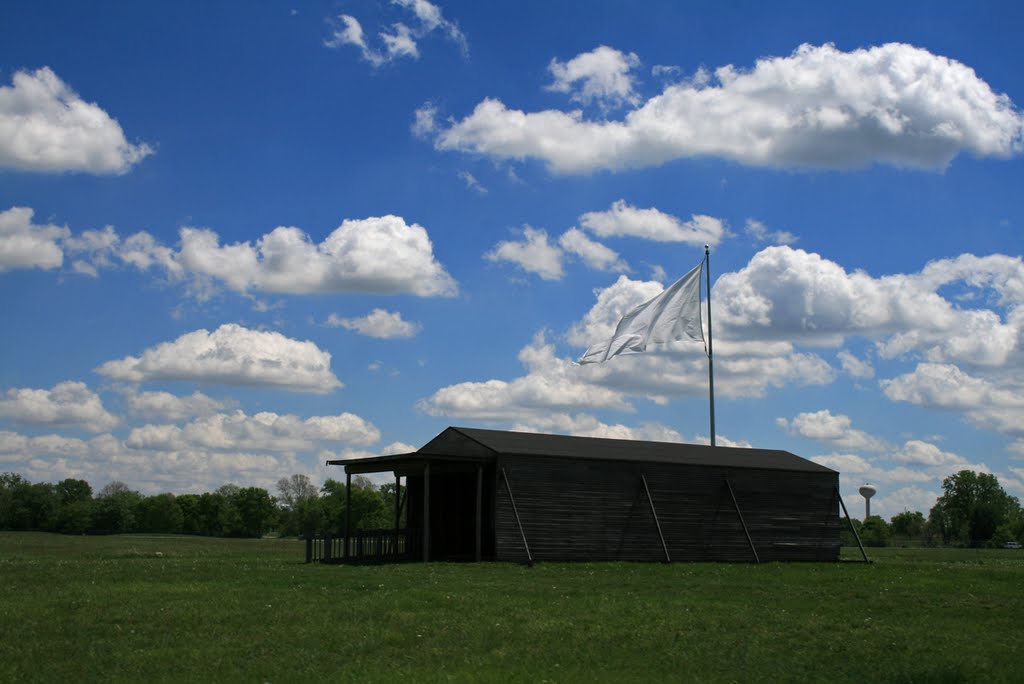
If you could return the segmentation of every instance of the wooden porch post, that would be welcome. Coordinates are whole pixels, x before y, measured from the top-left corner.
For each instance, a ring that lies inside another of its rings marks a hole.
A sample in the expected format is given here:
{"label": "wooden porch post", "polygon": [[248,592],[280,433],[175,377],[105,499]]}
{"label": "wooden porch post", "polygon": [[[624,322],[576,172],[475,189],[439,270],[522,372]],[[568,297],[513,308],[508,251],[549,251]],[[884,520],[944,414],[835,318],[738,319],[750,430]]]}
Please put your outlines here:
{"label": "wooden porch post", "polygon": [[430,516],[429,512],[430,500],[430,462],[427,461],[424,468],[423,483],[423,529],[422,533],[423,547],[423,562],[429,562],[430,558]]}
{"label": "wooden porch post", "polygon": [[348,562],[350,555],[350,546],[351,516],[351,475],[346,467],[346,505],[345,528],[343,556],[344,560]]}
{"label": "wooden porch post", "polygon": [[401,512],[400,509],[400,476],[396,472],[395,493],[395,517],[394,522],[395,526],[394,531],[394,544],[393,553],[397,561],[399,553],[399,541],[400,519]]}
{"label": "wooden porch post", "polygon": [[480,562],[482,558],[482,498],[483,476],[483,463],[477,465],[476,500],[476,506],[475,515],[476,525],[475,554],[474,558],[475,562]]}

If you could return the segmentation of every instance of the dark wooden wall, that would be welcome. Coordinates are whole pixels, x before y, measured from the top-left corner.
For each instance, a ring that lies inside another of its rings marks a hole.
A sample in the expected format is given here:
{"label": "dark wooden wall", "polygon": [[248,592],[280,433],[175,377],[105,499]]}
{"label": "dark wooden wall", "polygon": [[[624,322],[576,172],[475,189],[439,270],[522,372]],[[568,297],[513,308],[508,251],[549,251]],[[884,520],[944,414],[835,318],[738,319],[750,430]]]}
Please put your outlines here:
{"label": "dark wooden wall", "polygon": [[[725,482],[728,478],[761,561],[786,560],[837,560],[839,551],[838,500],[833,497],[838,478],[837,474],[555,458],[552,457],[498,457],[498,473],[503,468],[509,480],[525,536],[534,560],[665,560],[665,556],[640,475],[645,475],[672,561],[748,561],[754,559]],[[499,480],[495,503],[495,559],[512,561],[525,560],[526,554],[505,483]]]}

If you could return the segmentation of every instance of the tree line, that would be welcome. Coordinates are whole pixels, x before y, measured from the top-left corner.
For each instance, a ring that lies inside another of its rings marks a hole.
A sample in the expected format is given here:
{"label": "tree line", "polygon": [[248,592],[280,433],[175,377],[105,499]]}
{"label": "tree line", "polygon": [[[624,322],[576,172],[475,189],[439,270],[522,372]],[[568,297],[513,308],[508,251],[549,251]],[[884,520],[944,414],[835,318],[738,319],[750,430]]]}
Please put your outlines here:
{"label": "tree line", "polygon": [[[74,534],[177,533],[210,536],[261,537],[270,534],[293,537],[308,532],[344,529],[347,506],[345,485],[329,478],[319,491],[305,475],[293,475],[277,482],[277,497],[261,487],[242,487],[229,483],[212,492],[176,495],[169,493],[146,496],[118,481],[111,482],[95,493],[87,480],[69,478],[56,483],[33,483],[16,473],[0,473],[0,529],[46,531]],[[366,477],[354,477],[352,483],[352,529],[394,527],[394,483],[378,488]]]}
{"label": "tree line", "polygon": [[[895,515],[888,522],[879,516],[871,516],[863,520],[851,520],[862,541],[867,546],[912,545],[976,547],[1002,547],[1006,542],[1015,541],[1024,544],[1024,513],[1017,498],[1006,493],[995,475],[965,470],[944,478],[942,485],[944,491],[930,511],[927,518],[920,512],[905,511]],[[847,546],[856,543],[844,521],[842,529],[842,543]]]}
{"label": "tree line", "polygon": [[[276,497],[263,488],[227,484],[210,493],[177,495],[166,493],[146,497],[119,481],[111,482],[95,494],[87,481],[69,478],[56,483],[32,483],[14,472],[0,474],[0,529],[49,531],[76,534],[107,534],[137,532],[190,534],[212,536],[262,537],[268,534],[296,536],[311,532],[344,530],[347,509],[345,484],[329,478],[318,490],[305,475],[298,474],[278,480]],[[926,518],[920,511],[903,511],[887,521],[878,516],[852,521],[863,543],[870,546],[903,545],[1000,546],[1009,541],[1024,543],[1024,513],[1017,498],[1006,493],[994,475],[965,470],[943,479],[943,492]],[[387,529],[395,525],[395,483],[377,486],[363,476],[352,478],[351,529]],[[845,521],[841,526],[842,544],[852,545],[856,542]],[[404,509],[399,524],[404,525]]]}

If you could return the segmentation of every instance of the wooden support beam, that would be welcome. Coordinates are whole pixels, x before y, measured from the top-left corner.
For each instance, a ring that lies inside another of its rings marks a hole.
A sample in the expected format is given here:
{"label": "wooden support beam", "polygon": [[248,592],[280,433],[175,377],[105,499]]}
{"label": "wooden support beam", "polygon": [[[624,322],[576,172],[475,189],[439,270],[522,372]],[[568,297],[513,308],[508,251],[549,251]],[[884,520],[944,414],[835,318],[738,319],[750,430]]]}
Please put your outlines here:
{"label": "wooden support beam", "polygon": [[346,467],[346,509],[344,537],[343,559],[348,562],[350,555],[351,512],[352,510],[351,501],[351,476]]}
{"label": "wooden support beam", "polygon": [[754,558],[754,563],[759,563],[759,557],[745,522],[734,493],[728,479],[723,480],[727,488],[740,521],[743,530]]}
{"label": "wooden support beam", "polygon": [[837,496],[842,509],[848,523],[864,559],[864,562],[868,563],[872,562],[868,558],[858,533],[851,520],[844,503],[838,488],[834,488],[835,495]]}
{"label": "wooden support beam", "polygon": [[512,508],[526,553],[529,566],[533,564],[532,555],[522,526],[511,488],[510,482],[505,471],[504,467],[501,467],[501,474],[505,482]]}
{"label": "wooden support beam", "polygon": [[646,480],[645,475],[641,474],[641,479],[645,490],[661,544],[662,545],[665,557],[665,562],[671,563],[671,558],[662,531],[659,520],[652,497],[649,490],[648,484]]}
{"label": "wooden support beam", "polygon": [[394,527],[393,550],[393,557],[397,560],[398,556],[400,521],[401,510],[400,509],[400,475],[396,474],[395,485],[395,510]]}

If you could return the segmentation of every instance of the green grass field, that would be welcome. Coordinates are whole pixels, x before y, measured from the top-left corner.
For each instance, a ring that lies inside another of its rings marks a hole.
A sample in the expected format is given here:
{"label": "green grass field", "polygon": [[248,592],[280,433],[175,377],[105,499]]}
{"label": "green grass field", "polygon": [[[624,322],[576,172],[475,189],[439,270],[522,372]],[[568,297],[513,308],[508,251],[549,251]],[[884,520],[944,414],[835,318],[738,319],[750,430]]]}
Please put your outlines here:
{"label": "green grass field", "polygon": [[0,533],[0,681],[218,680],[276,682],[326,678],[330,680],[649,681],[1024,681],[1024,551],[875,549],[873,564],[539,564],[534,568],[505,564],[443,564],[353,567],[304,565],[301,542],[148,536],[76,537],[29,533]]}

